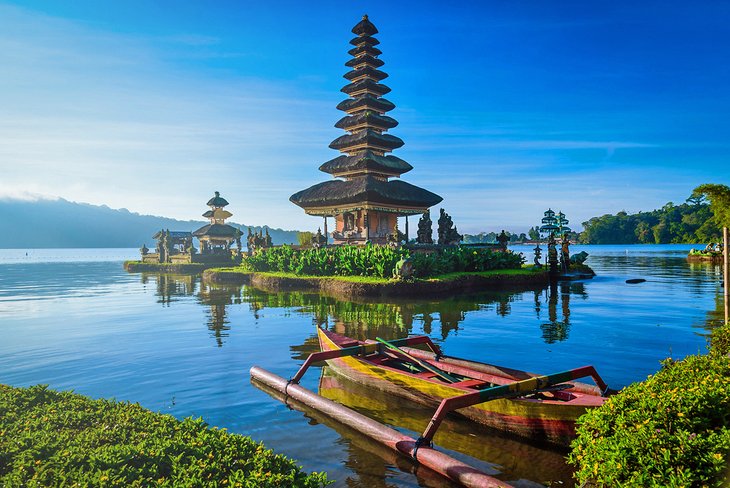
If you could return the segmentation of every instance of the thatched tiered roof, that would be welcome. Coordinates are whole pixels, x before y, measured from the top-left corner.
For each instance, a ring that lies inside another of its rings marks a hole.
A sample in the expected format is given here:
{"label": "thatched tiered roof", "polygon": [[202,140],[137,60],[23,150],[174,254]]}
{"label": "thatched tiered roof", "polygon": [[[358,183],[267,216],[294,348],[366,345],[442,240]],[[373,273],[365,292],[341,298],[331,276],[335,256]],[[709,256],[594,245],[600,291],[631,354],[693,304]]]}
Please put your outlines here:
{"label": "thatched tiered roof", "polygon": [[225,199],[221,197],[219,192],[216,190],[214,197],[210,199],[206,204],[211,208],[202,215],[209,219],[210,223],[196,230],[192,234],[196,237],[206,239],[216,239],[233,240],[241,233],[238,229],[225,223],[226,219],[233,215],[222,208],[230,204]]}
{"label": "thatched tiered roof", "polygon": [[378,209],[401,214],[421,213],[442,200],[440,196],[418,187],[401,181],[387,181],[392,177],[398,177],[414,168],[400,158],[386,154],[404,145],[400,138],[384,133],[398,125],[398,121],[384,114],[395,108],[395,104],[381,97],[392,90],[379,82],[389,75],[378,69],[385,64],[378,56],[383,53],[376,46],[380,42],[372,36],[378,33],[377,28],[365,16],[351,31],[358,36],[349,42],[356,46],[348,51],[353,57],[344,64],[352,69],[343,76],[350,81],[341,91],[350,96],[336,107],[348,114],[334,125],[349,132],[333,140],[329,147],[346,153],[323,164],[319,170],[347,179],[324,182],[292,195],[289,199],[311,214],[326,215],[341,213],[342,207]]}
{"label": "thatched tiered roof", "polygon": [[[400,180],[387,181],[371,175],[367,175],[349,180],[332,180],[317,184],[307,189],[292,195],[291,200],[296,202],[304,208],[329,207],[333,206],[338,207],[340,211],[347,211],[362,208],[363,202],[369,202],[371,208],[377,208],[379,204],[400,209],[399,213],[422,214],[424,209],[437,204],[443,199],[434,193]],[[309,213],[317,214],[316,210]]]}

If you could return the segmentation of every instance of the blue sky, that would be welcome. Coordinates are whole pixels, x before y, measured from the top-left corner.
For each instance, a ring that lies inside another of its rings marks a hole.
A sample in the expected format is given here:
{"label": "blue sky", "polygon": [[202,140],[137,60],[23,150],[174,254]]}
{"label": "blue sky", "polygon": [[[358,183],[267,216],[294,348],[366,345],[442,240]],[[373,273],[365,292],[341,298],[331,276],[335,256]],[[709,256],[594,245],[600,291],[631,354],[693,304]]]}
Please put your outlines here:
{"label": "blue sky", "polygon": [[366,12],[378,28],[394,110],[390,114],[401,123],[393,132],[407,143],[393,153],[416,167],[402,178],[444,196],[443,205],[463,233],[507,229],[523,231],[538,222],[547,206],[565,212],[573,225],[606,212],[651,210],[671,201],[679,204],[701,182],[730,183],[730,94],[730,2],[598,2],[537,0],[508,2],[350,1],[315,2],[33,1],[0,4],[0,198],[57,197],[183,219],[198,218],[214,189],[228,198],[235,222],[314,230],[321,222],[287,201],[290,194],[331,177],[316,168],[338,154],[327,145],[342,133],[332,125],[343,115],[334,108],[341,99],[352,27]]}

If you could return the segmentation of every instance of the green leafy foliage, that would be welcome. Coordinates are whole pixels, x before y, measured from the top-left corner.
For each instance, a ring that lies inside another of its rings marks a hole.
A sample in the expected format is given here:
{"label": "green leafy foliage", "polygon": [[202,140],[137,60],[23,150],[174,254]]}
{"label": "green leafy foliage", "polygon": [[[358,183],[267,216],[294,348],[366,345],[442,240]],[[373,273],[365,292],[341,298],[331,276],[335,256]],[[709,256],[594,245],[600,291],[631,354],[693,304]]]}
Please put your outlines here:
{"label": "green leafy foliage", "polygon": [[383,278],[390,278],[396,263],[403,257],[408,257],[408,251],[404,249],[373,245],[360,246],[335,246],[317,249],[307,249],[295,250],[288,246],[279,247],[259,250],[245,259],[243,265],[253,271],[273,271],[314,276],[367,276]]}
{"label": "green leafy foliage", "polygon": [[584,230],[580,235],[580,242],[588,244],[650,244],[711,242],[719,240],[720,231],[713,218],[713,214],[709,205],[701,200],[695,200],[679,205],[668,203],[660,209],[649,212],[640,212],[636,214],[629,214],[623,211],[613,215],[608,214],[583,222]]}
{"label": "green leafy foliage", "polygon": [[510,252],[495,251],[488,249],[471,249],[464,247],[451,247],[442,249],[432,253],[414,253],[411,257],[413,264],[415,276],[422,278],[457,272],[478,272],[502,269],[516,269],[521,267],[524,262],[524,256]]}
{"label": "green leafy foliage", "polygon": [[455,272],[475,272],[502,269],[520,268],[525,258],[520,254],[482,249],[471,249],[459,247],[451,247],[428,253],[412,252],[407,249],[373,245],[360,246],[335,246],[317,249],[305,249],[295,250],[287,246],[259,250],[244,260],[243,265],[248,270],[262,272],[276,272],[293,273],[300,276],[364,276],[382,278],[390,278],[397,262],[402,258],[410,258],[413,263],[415,276],[422,278]]}
{"label": "green leafy foliage", "polygon": [[312,238],[314,237],[314,233],[307,231],[297,232],[297,237],[299,246],[304,247],[311,246],[312,244]]}
{"label": "green leafy foliage", "polygon": [[702,184],[693,190],[692,198],[701,200],[705,197],[709,198],[710,202],[710,210],[712,211],[714,223],[719,227],[730,227],[730,187],[718,184]]}
{"label": "green leafy foliage", "polygon": [[658,487],[721,486],[725,479],[730,443],[730,357],[722,354],[689,356],[681,361],[666,360],[660,372],[643,382],[632,384],[610,399],[601,407],[590,411],[579,419],[578,435],[568,461],[577,467],[576,476],[580,483],[590,482],[599,486],[625,486]]}
{"label": "green leafy foliage", "polygon": [[318,473],[305,474],[293,461],[266,448],[247,437],[208,427],[201,419],[188,418],[181,421],[171,416],[148,411],[137,404],[92,399],[68,392],[56,392],[41,386],[18,388],[0,385],[0,486],[77,486],[138,487],[147,486],[170,487],[179,486],[224,487],[317,487],[327,485],[326,475]]}
{"label": "green leafy foliage", "polygon": [[710,354],[720,356],[726,356],[730,354],[730,325],[724,325],[724,326],[713,328],[709,341],[710,349]]}

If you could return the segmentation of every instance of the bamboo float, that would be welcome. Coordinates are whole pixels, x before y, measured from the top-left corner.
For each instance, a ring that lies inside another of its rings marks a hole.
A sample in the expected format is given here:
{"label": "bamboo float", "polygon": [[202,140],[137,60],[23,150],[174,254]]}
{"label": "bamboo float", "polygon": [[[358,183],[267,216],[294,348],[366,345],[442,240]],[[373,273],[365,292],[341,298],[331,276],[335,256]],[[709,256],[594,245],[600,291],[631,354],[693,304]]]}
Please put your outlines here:
{"label": "bamboo float", "polygon": [[507,488],[512,486],[450,456],[425,445],[417,447],[416,440],[406,435],[339,404],[318,395],[299,385],[254,365],[250,371],[251,378],[300,402],[317,410],[380,443],[412,459],[447,478],[468,488],[502,487]]}

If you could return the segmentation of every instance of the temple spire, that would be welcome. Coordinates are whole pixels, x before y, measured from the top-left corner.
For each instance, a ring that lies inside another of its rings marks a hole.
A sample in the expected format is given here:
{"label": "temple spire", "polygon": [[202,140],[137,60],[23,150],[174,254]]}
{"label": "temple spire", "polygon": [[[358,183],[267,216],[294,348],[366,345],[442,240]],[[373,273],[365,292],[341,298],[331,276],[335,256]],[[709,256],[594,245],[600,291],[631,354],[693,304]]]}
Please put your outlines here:
{"label": "temple spire", "polygon": [[347,52],[353,57],[344,64],[350,69],[343,77],[350,82],[341,89],[348,97],[336,106],[346,114],[334,126],[347,132],[331,142],[329,147],[339,151],[341,155],[321,165],[319,169],[342,180],[324,182],[292,195],[289,200],[304,208],[309,215],[335,216],[337,229],[333,234],[336,243],[373,241],[384,243],[392,230],[398,216],[422,214],[443,199],[439,195],[399,180],[389,181],[413,169],[409,163],[389,153],[403,146],[404,142],[399,137],[386,133],[397,126],[398,121],[386,114],[396,108],[392,102],[382,97],[392,90],[380,82],[389,76],[381,69],[385,63],[379,57],[382,53],[376,46],[380,42],[373,36],[379,32],[366,14],[352,30],[356,37],[349,42],[355,47]]}

